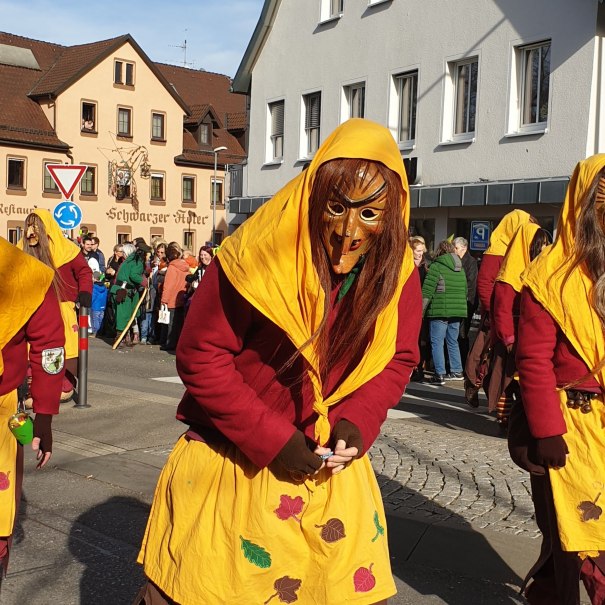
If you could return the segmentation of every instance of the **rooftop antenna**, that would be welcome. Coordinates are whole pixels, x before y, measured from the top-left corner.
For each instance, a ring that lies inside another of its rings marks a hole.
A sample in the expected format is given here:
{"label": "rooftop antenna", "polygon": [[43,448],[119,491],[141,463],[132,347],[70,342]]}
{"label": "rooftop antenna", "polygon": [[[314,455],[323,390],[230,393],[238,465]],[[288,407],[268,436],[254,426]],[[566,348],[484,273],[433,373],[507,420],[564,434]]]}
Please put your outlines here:
{"label": "rooftop antenna", "polygon": [[[187,40],[185,39],[182,44],[178,45],[168,45],[171,47],[179,48],[183,50],[184,54],[183,62],[182,63],[184,68],[190,67],[194,67],[194,61],[192,62],[187,62]],[[186,32],[189,30],[185,29],[184,31],[186,35]]]}

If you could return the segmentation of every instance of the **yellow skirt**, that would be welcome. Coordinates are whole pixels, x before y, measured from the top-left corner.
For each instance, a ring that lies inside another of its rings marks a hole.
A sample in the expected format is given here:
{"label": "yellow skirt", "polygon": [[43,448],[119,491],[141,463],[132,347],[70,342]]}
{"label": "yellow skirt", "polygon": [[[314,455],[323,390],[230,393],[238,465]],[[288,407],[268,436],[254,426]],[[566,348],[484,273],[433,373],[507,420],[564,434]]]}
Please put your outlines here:
{"label": "yellow skirt", "polygon": [[210,445],[180,437],[160,476],[138,561],[143,564],[146,576],[179,605],[276,605],[295,602],[300,605],[372,604],[394,595],[396,591],[390,568],[385,519],[381,496],[369,459],[366,455],[335,476],[323,471],[317,478],[298,484],[289,479],[278,477],[267,469],[258,470],[233,444]]}
{"label": "yellow skirt", "polygon": [[75,303],[70,301],[60,303],[60,309],[64,325],[65,337],[65,359],[78,358],[78,317],[75,308]]}
{"label": "yellow skirt", "polygon": [[557,470],[551,468],[549,473],[551,482],[561,544],[564,551],[592,554],[596,551],[605,551],[605,515],[603,511],[605,504],[605,407],[602,398],[592,400],[592,412],[585,414],[578,409],[569,409],[566,404],[566,393],[561,392],[561,407],[568,432],[564,436],[569,452],[565,466]]}
{"label": "yellow skirt", "polygon": [[17,440],[8,427],[8,420],[17,410],[17,391],[15,390],[0,396],[0,537],[6,537],[12,535],[16,510],[15,493],[17,450]]}

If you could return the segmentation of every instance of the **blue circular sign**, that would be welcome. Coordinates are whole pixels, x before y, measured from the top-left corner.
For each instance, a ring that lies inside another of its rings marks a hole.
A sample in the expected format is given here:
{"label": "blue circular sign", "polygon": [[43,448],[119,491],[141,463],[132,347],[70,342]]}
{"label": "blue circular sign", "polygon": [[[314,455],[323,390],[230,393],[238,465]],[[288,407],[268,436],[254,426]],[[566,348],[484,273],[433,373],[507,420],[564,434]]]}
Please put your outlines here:
{"label": "blue circular sign", "polygon": [[82,220],[82,211],[78,205],[69,201],[65,201],[58,204],[53,211],[53,216],[61,228],[65,230],[69,229],[73,229],[79,226]]}

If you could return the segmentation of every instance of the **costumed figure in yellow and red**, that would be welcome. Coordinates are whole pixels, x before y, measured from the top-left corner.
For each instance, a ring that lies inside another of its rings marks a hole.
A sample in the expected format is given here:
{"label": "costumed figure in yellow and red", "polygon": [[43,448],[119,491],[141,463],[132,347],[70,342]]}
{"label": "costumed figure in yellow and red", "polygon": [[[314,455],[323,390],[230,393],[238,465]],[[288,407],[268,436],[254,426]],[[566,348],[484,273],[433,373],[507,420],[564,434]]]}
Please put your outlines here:
{"label": "costumed figure in yellow and red", "polygon": [[[473,407],[478,407],[479,403],[478,395],[489,369],[489,360],[491,353],[492,339],[490,333],[492,302],[494,287],[506,253],[511,242],[518,229],[523,225],[535,221],[527,212],[520,210],[513,210],[502,218],[490,237],[490,245],[483,255],[477,278],[477,293],[481,310],[481,322],[477,336],[469,352],[465,366],[465,401]],[[504,400],[498,403],[490,402],[489,411],[494,411],[500,405],[501,410],[497,414],[497,419],[505,424],[509,411],[509,406],[506,400],[506,395],[503,395]]]}
{"label": "costumed figure in yellow and red", "polygon": [[13,529],[19,503],[23,470],[23,449],[9,428],[9,419],[17,412],[18,402],[17,388],[24,382],[29,361],[32,371],[31,393],[35,415],[32,446],[38,457],[38,467],[44,466],[49,460],[52,450],[52,416],[58,413],[64,369],[64,341],[63,324],[56,293],[55,272],[37,260],[25,254],[0,237],[0,584],[6,570]]}
{"label": "costumed figure in yellow and red", "polygon": [[92,300],[93,279],[92,272],[78,246],[63,236],[61,229],[48,210],[37,209],[25,219],[24,236],[17,245],[23,251],[39,260],[56,271],[58,275],[59,301],[64,324],[65,340],[66,371],[62,389],[61,401],[68,401],[73,395],[77,374],[78,350],[78,318],[75,304],[86,307],[90,307]]}
{"label": "costumed figure in yellow and red", "polygon": [[605,494],[605,335],[605,155],[597,155],[580,162],[573,173],[559,220],[554,244],[542,252],[523,274],[516,358],[523,404],[531,438],[527,445],[527,458],[531,465],[534,502],[544,536],[540,558],[527,576],[533,580],[525,593],[531,604],[576,605],[580,603],[579,580],[581,576],[593,604],[605,604],[605,518],[602,499]]}
{"label": "costumed figure in yellow and red", "polygon": [[409,190],[400,153],[388,129],[366,120],[353,119],[338,127],[320,147],[309,167],[281,190],[224,242],[193,298],[177,350],[177,368],[187,389],[176,416],[190,427],[177,443],[160,477],[139,558],[149,581],[135,602],[219,605],[282,602],[332,605],[344,603],[382,604],[396,592],[390,568],[385,517],[380,492],[367,454],[390,408],[396,405],[419,359],[418,342],[422,305],[419,279],[407,241]]}

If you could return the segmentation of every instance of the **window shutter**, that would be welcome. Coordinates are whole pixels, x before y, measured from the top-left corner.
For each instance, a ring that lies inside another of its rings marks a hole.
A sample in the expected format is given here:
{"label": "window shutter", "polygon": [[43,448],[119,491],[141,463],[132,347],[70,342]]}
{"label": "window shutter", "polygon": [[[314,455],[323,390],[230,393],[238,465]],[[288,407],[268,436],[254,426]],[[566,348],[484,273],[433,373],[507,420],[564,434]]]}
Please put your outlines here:
{"label": "window shutter", "polygon": [[305,129],[320,128],[321,95],[317,92],[316,94],[308,95],[307,100],[307,109],[305,119]]}
{"label": "window shutter", "polygon": [[271,107],[272,129],[272,135],[274,136],[283,135],[284,131],[284,101],[280,101],[272,104]]}

